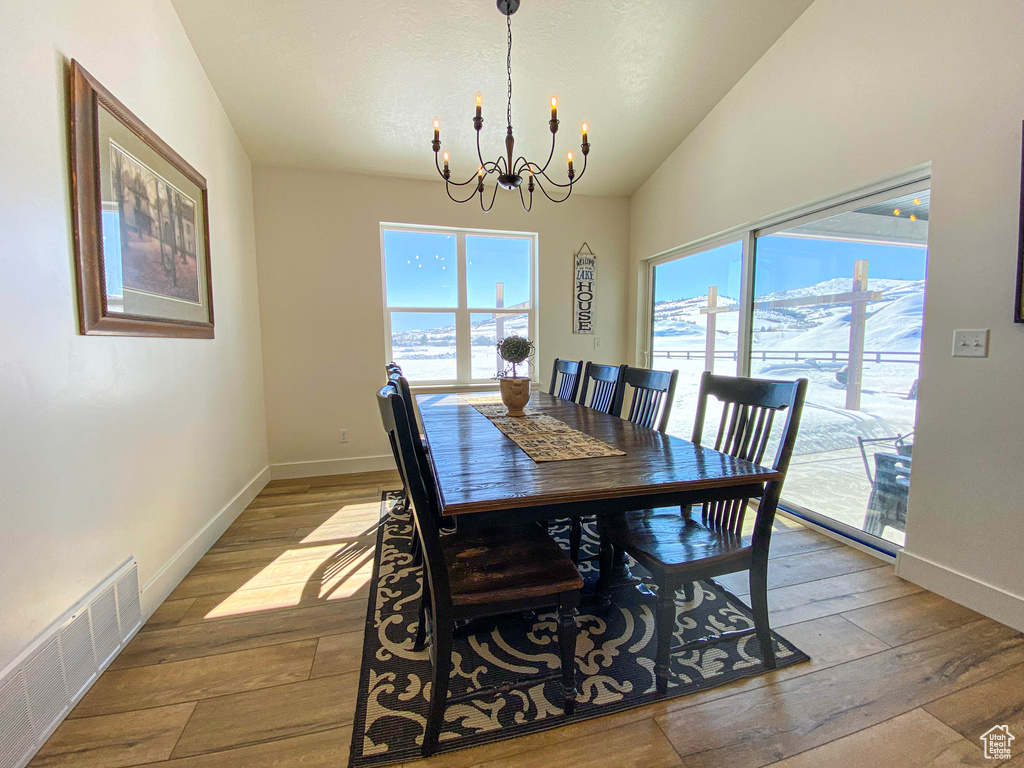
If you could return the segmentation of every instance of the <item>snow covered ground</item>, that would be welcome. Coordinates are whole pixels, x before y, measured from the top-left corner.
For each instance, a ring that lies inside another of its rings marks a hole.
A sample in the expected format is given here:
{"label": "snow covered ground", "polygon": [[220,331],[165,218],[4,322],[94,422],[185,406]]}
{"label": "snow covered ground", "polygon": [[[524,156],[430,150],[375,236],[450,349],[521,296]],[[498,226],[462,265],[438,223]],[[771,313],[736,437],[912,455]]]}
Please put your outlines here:
{"label": "snow covered ground", "polygon": [[[871,488],[856,438],[883,438],[912,433],[916,417],[916,400],[908,396],[918,376],[924,281],[870,280],[868,290],[881,292],[883,299],[869,303],[865,331],[865,352],[911,353],[887,356],[887,360],[903,359],[907,362],[877,362],[865,355],[860,410],[845,410],[846,390],[842,381],[850,334],[850,305],[822,305],[754,310],[751,374],[756,377],[784,379],[808,378],[809,386],[796,449],[784,495],[791,501],[857,527],[862,527]],[[675,435],[690,438],[704,358],[707,316],[698,313],[706,304],[706,295],[656,304],[653,343],[655,368],[679,368],[680,376],[669,429]],[[849,279],[828,281],[800,289],[757,297],[758,302],[848,292]],[[716,351],[736,351],[737,312],[717,315]],[[758,353],[784,350],[802,353],[792,359],[758,360]],[[723,374],[736,374],[736,360],[718,358],[714,370]],[[869,466],[873,469],[872,452],[893,450],[892,443],[869,446]],[[669,358],[667,352],[695,351],[690,361]],[[902,533],[887,528],[885,537],[902,544]],[[705,434],[718,427],[718,413],[706,423]],[[736,303],[720,297],[719,305]],[[834,363],[831,352],[841,353]]]}

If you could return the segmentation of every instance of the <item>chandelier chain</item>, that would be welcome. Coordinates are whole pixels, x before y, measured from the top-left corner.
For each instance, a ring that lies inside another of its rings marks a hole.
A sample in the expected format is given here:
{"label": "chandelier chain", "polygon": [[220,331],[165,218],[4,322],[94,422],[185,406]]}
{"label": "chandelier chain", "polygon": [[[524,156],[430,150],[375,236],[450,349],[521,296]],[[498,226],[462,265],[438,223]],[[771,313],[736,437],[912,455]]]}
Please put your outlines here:
{"label": "chandelier chain", "polygon": [[512,92],[512,76],[511,59],[512,41],[511,18],[511,14],[507,15],[508,37],[507,69],[508,75],[508,99],[507,116],[508,128],[512,126],[511,114]]}

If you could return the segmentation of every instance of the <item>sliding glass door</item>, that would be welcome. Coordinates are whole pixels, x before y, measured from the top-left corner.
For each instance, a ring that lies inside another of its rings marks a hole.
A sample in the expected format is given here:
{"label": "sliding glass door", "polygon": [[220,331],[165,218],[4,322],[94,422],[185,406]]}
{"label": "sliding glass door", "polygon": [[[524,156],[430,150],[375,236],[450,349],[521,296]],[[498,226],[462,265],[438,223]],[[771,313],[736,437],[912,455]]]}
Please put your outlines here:
{"label": "sliding glass door", "polygon": [[902,546],[910,485],[920,363],[930,195],[926,181],[789,220],[769,228],[739,233],[735,241],[652,265],[652,368],[680,369],[679,393],[673,406],[671,433],[688,439],[702,370],[775,379],[808,378],[809,387],[796,449],[784,491],[784,506],[798,515],[888,551]]}
{"label": "sliding glass door", "polygon": [[930,191],[924,188],[834,215],[759,232],[756,239],[751,355],[751,375],[766,378],[807,377],[810,383],[795,454],[785,486],[785,497],[793,506],[840,524],[902,545],[911,474],[923,317]]}
{"label": "sliding glass door", "polygon": [[653,266],[653,296],[651,362],[653,368],[680,370],[675,401],[670,416],[669,433],[688,439],[691,437],[701,374],[705,369],[726,375],[736,375],[738,371],[740,290],[743,248],[741,239],[709,248]]}

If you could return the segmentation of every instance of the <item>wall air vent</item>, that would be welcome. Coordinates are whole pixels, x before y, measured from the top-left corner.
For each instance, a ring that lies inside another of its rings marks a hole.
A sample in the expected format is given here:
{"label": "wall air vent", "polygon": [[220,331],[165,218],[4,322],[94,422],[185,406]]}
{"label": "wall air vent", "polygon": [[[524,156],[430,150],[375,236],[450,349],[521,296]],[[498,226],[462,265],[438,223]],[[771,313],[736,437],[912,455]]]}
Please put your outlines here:
{"label": "wall air vent", "polygon": [[142,626],[142,621],[137,562],[133,557],[97,586],[39,637],[0,674],[0,768],[23,768],[30,760],[103,671]]}

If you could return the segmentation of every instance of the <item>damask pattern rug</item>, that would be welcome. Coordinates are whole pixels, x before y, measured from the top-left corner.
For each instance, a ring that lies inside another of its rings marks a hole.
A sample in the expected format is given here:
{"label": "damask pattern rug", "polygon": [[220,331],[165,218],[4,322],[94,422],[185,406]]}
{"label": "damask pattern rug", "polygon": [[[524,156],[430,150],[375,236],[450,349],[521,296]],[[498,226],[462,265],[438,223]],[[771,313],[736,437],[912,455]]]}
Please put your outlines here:
{"label": "damask pattern rug", "polygon": [[[351,749],[351,766],[381,765],[419,758],[429,698],[431,669],[428,649],[413,651],[423,571],[411,563],[412,521],[393,492],[384,494],[365,631],[361,673]],[[653,670],[656,645],[653,605],[633,589],[604,610],[584,599],[578,618],[577,658],[579,693],[574,714],[567,718],[562,711],[561,687],[557,682],[539,683],[529,689],[460,702],[447,708],[438,746],[442,753],[546,729],[658,701]],[[478,633],[456,639],[449,696],[542,673],[555,672],[560,668],[554,611],[532,615],[513,615],[496,620]],[[678,697],[763,672],[757,638],[751,636],[674,656],[668,697]],[[681,590],[677,599],[676,642],[753,626],[750,610],[740,600],[712,581],[699,582],[692,601],[686,602]],[[585,524],[580,570],[590,589],[597,579],[597,562],[583,559],[597,554],[597,533]],[[776,655],[779,668],[809,660],[807,655],[776,634]],[[568,550],[568,527],[550,529],[560,543]],[[634,573],[643,577],[643,569],[633,564]]]}

